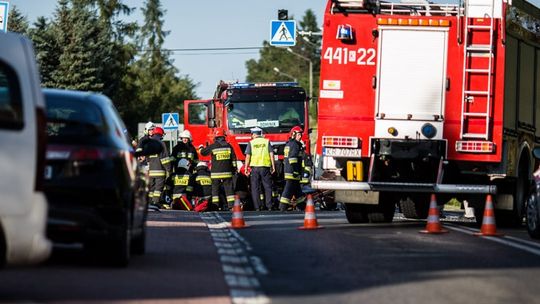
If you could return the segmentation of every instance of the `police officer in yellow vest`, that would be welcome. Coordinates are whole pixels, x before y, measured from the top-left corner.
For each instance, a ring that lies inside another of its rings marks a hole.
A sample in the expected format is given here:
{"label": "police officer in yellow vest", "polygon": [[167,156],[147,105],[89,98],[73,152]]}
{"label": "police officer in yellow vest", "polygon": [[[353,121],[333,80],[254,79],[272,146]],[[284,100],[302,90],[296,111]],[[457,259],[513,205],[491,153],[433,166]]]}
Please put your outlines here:
{"label": "police officer in yellow vest", "polygon": [[274,155],[270,141],[262,136],[262,129],[256,127],[251,129],[252,139],[248,145],[245,152],[246,156],[245,163],[245,171],[246,175],[251,174],[251,191],[254,207],[257,210],[264,210],[260,196],[262,190],[260,186],[262,184],[264,191],[265,205],[268,210],[272,210],[272,180],[271,176],[275,171]]}

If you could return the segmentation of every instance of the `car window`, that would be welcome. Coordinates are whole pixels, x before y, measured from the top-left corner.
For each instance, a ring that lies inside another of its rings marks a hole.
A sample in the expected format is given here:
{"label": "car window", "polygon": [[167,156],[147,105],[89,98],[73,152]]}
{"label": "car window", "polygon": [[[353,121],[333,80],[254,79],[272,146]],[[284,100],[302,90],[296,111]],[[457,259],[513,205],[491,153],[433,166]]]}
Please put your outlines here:
{"label": "car window", "polygon": [[7,65],[0,61],[0,129],[22,129],[24,124],[22,100],[19,83],[15,72]]}
{"label": "car window", "polygon": [[98,106],[83,99],[73,98],[62,96],[46,95],[47,109],[47,133],[49,138],[62,137],[75,137],[96,136],[103,133],[105,129],[104,121],[101,111]]}

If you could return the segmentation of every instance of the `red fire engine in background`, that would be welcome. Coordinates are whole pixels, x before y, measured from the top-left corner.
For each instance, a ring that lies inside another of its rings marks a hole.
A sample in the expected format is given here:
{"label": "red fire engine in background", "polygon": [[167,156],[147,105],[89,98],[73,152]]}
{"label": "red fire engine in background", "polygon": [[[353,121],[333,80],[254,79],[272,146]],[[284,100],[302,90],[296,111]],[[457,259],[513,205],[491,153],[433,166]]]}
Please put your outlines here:
{"label": "red fire engine in background", "polygon": [[[216,129],[222,129],[227,136],[227,140],[233,147],[238,160],[238,170],[242,167],[245,156],[244,152],[251,138],[250,129],[256,127],[263,129],[264,136],[271,141],[277,161],[276,167],[278,183],[282,178],[282,160],[284,147],[289,138],[289,130],[295,126],[301,126],[305,131],[301,140],[305,143],[307,153],[309,153],[309,137],[308,100],[305,90],[296,83],[275,82],[267,83],[228,83],[221,81],[218,85],[213,99],[207,100],[184,100],[184,128],[190,130],[193,138],[193,143],[196,147],[201,144],[206,145],[213,142]],[[237,183],[236,189],[247,190],[247,178],[242,182]]]}
{"label": "red fire engine in background", "polygon": [[523,0],[466,0],[457,4],[434,4],[419,0],[398,2],[378,1],[329,0],[324,14],[316,159],[316,171],[311,187],[336,190],[336,201],[345,202],[347,219],[351,222],[391,221],[396,203],[407,218],[426,218],[428,211],[430,193],[436,193],[440,204],[453,197],[466,200],[475,207],[476,220],[481,223],[486,194],[494,194],[497,223],[522,224],[525,200],[529,190],[534,163],[531,152],[540,138],[540,9]]}

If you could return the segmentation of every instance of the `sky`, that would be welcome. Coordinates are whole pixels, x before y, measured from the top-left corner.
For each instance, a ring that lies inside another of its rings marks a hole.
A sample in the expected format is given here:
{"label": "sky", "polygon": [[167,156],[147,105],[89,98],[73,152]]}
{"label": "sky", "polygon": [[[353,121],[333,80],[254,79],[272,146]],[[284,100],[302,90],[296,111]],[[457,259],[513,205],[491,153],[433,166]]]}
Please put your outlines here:
{"label": "sky", "polygon": [[[232,0],[228,1],[216,0],[161,0],[162,7],[166,10],[164,18],[164,29],[171,31],[166,39],[164,47],[170,49],[228,48],[235,47],[261,47],[264,40],[270,40],[270,22],[277,19],[277,9],[287,9],[290,17],[300,20],[307,9],[312,9],[317,17],[319,26],[322,24],[322,18],[326,0]],[[187,74],[198,86],[195,91],[200,98],[211,98],[219,80],[235,80],[244,81],[247,73],[245,66],[246,60],[259,58],[259,50],[251,49],[247,50],[202,52],[198,51],[174,52],[172,58],[181,75]],[[40,16],[51,18],[57,4],[57,0],[8,0],[11,5],[15,5],[32,23]],[[145,0],[123,0],[124,4],[137,9],[132,18],[142,24],[143,20],[140,8]]]}

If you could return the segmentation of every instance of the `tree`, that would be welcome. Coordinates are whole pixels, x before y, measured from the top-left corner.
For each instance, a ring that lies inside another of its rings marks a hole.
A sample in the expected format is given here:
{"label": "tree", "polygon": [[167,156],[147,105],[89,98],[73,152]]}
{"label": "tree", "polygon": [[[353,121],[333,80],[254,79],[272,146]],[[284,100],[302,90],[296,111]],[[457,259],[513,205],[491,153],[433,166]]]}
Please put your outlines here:
{"label": "tree", "polygon": [[59,60],[57,69],[52,73],[52,79],[55,87],[69,89],[100,92],[103,88],[103,82],[100,77],[101,73],[101,68],[103,63],[101,59],[105,58],[103,51],[107,44],[104,40],[104,36],[101,28],[96,26],[98,20],[87,7],[80,5],[75,1],[70,4],[67,0],[60,0],[57,12],[57,19],[53,25],[53,30],[58,38],[58,44],[62,49]]}
{"label": "tree", "polygon": [[10,32],[20,33],[21,34],[26,35],[28,31],[29,27],[29,23],[26,16],[22,15],[22,14],[17,8],[15,5],[12,5],[9,13],[7,30]]}
{"label": "tree", "polygon": [[42,87],[55,87],[56,83],[54,82],[52,74],[58,68],[59,62],[59,56],[62,50],[59,45],[51,25],[45,17],[39,17],[35,23],[33,28],[29,30],[29,35],[34,44],[37,61],[40,69]]}
{"label": "tree", "polygon": [[[294,55],[288,52],[285,48],[273,47],[267,41],[263,41],[263,47],[260,51],[260,58],[257,60],[251,59],[246,62],[247,74],[246,80],[252,82],[281,81],[292,81],[285,74],[291,75],[297,79],[300,85],[308,90],[309,86],[309,62]],[[297,37],[296,46],[289,48],[295,53],[308,58],[312,61],[313,67],[313,100],[317,101],[319,82],[321,37],[317,35],[320,31],[314,12],[309,8],[299,23],[300,30],[307,32],[317,33],[313,35],[305,37]],[[310,117],[314,120],[316,116],[316,107],[310,107]],[[284,74],[275,73],[274,67],[278,68]]]}
{"label": "tree", "polygon": [[160,0],[147,0],[144,5],[143,12],[145,19],[144,23],[141,29],[141,35],[139,39],[139,45],[144,50],[140,59],[136,64],[138,77],[136,84],[140,89],[140,97],[146,116],[143,120],[158,120],[163,112],[180,112],[183,100],[196,98],[194,91],[195,86],[191,79],[186,76],[181,78],[176,76],[179,71],[174,67],[170,58],[170,52],[163,49],[165,38],[169,32],[163,29],[163,17],[165,12],[161,7]]}
{"label": "tree", "polygon": [[29,27],[29,23],[26,16],[22,15],[22,14],[15,5],[12,5],[9,13],[7,30],[10,32],[20,33],[21,34],[26,35],[28,31]]}

